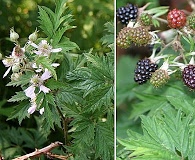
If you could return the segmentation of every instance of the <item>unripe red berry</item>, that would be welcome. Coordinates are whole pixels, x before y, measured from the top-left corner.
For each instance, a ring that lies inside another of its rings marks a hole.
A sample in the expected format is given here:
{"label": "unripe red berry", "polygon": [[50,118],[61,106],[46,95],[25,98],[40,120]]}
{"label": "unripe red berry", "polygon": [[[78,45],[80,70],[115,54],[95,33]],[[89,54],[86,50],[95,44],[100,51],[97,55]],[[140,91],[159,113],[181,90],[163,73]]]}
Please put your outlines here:
{"label": "unripe red berry", "polygon": [[176,9],[171,10],[168,14],[167,19],[169,27],[172,28],[179,29],[185,26],[186,22],[186,16],[184,12],[180,10]]}

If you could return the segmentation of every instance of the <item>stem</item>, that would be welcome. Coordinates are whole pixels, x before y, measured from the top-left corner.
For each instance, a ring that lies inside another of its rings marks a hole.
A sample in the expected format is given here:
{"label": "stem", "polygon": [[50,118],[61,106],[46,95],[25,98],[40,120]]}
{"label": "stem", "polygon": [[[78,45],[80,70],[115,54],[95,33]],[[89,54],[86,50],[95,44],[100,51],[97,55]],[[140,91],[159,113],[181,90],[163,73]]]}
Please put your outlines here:
{"label": "stem", "polygon": [[68,142],[67,140],[68,134],[68,123],[67,125],[68,119],[64,117],[59,107],[59,106],[56,105],[56,107],[61,117],[63,126],[64,136],[64,141],[66,146]]}
{"label": "stem", "polygon": [[12,160],[23,160],[31,158],[38,157],[43,154],[47,154],[53,149],[59,146],[63,145],[63,143],[57,141],[57,142],[52,143],[48,146],[45,147],[41,149],[35,149],[35,151],[31,153],[25,155],[14,159]]}
{"label": "stem", "polygon": [[152,17],[155,18],[157,20],[158,20],[164,23],[168,24],[167,20],[157,17]]}

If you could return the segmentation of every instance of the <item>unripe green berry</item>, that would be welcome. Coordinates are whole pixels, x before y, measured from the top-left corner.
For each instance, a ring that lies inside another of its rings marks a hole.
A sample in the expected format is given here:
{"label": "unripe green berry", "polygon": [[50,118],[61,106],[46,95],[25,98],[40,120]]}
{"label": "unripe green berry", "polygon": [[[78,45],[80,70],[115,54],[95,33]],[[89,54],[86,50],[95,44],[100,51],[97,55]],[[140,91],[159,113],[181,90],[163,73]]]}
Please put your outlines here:
{"label": "unripe green berry", "polygon": [[20,65],[18,64],[16,64],[12,66],[12,72],[15,73],[19,72],[20,68]]}
{"label": "unripe green berry", "polygon": [[154,87],[159,87],[165,84],[169,80],[169,76],[167,71],[162,69],[159,69],[157,70],[153,73],[151,77],[150,82]]}
{"label": "unripe green berry", "polygon": [[22,74],[23,73],[13,73],[11,76],[11,80],[13,81],[17,81],[20,77]]}
{"label": "unripe green berry", "polygon": [[142,15],[141,13],[140,19],[141,23],[145,26],[147,26],[151,25],[152,21],[152,17],[148,14],[147,13],[143,13]]}
{"label": "unripe green berry", "polygon": [[191,29],[195,30],[195,14],[194,14],[188,17],[188,24]]}

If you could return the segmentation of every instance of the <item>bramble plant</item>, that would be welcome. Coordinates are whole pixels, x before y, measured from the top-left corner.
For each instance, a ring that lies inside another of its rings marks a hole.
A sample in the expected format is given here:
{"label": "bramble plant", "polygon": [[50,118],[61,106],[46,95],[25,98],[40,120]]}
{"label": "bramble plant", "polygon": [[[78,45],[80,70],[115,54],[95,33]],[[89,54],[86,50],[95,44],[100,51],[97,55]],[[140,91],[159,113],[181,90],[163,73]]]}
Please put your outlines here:
{"label": "bramble plant", "polygon": [[[134,45],[138,46],[152,46],[152,52],[150,56],[140,60],[135,64],[135,69],[130,81],[128,91],[126,91],[119,89],[117,94],[121,97],[129,92],[129,104],[131,107],[130,115],[131,123],[139,123],[139,118],[141,119],[140,130],[135,132],[132,129],[127,131],[127,138],[123,138],[118,135],[118,142],[117,159],[120,160],[125,159],[154,160],[158,159],[165,160],[194,160],[194,147],[195,138],[194,134],[195,130],[194,125],[194,107],[195,71],[195,66],[194,57],[195,53],[194,46],[194,17],[195,5],[192,1],[188,1],[193,11],[190,13],[184,10],[175,9],[169,10],[167,6],[162,6],[150,9],[146,8],[151,4],[146,4],[144,7],[138,8],[137,18],[128,22],[119,32],[117,36],[117,43],[118,47],[126,49]],[[158,30],[162,23],[165,23],[170,29],[163,31]],[[118,15],[120,10],[118,9]],[[166,18],[159,17],[161,16]]]}
{"label": "bramble plant", "polygon": [[[74,49],[79,49],[76,43],[70,41],[64,34],[68,30],[76,27],[69,24],[73,21],[72,16],[66,5],[67,0],[55,0],[56,5],[55,12],[44,6],[39,6],[39,15],[38,20],[40,30],[36,29],[33,33],[29,35],[27,42],[21,45],[20,37],[12,27],[10,31],[10,40],[16,45],[10,55],[1,60],[7,69],[2,77],[10,76],[11,81],[6,86],[20,87],[20,90],[7,101],[17,103],[15,110],[8,119],[18,118],[19,124],[27,117],[33,116],[37,111],[41,114],[35,117],[38,124],[37,146],[34,147],[37,148],[46,141],[46,137],[49,135],[50,131],[59,128],[64,135],[64,142],[56,142],[41,150],[37,149],[33,154],[20,157],[18,152],[19,159],[32,158],[45,154],[50,158],[63,159],[78,159],[82,160],[93,159],[113,159],[114,153],[113,149],[114,142],[113,127],[114,123],[113,119],[114,109],[114,27],[112,22],[106,22],[105,27],[107,34],[101,40],[105,52],[93,53],[92,49],[88,52],[81,54],[75,54],[68,52]],[[26,138],[25,130],[13,130],[13,134],[17,132],[21,135],[20,139],[21,143],[26,143],[27,147],[32,147],[28,142],[34,141],[30,137]],[[3,157],[13,159],[14,153],[10,154],[6,151],[6,148],[0,148]],[[58,146],[62,146],[61,150],[58,150],[58,154],[53,154],[50,150]],[[5,144],[5,139],[0,139],[0,144]],[[30,131],[35,137],[36,129]],[[43,32],[46,37],[38,37]]]}

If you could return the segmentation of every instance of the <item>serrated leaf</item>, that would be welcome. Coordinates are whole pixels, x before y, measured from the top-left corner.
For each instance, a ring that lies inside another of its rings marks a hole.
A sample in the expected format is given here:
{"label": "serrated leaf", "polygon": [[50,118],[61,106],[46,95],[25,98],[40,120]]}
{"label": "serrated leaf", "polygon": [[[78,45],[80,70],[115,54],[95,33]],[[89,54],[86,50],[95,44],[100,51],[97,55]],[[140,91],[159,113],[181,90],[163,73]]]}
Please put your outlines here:
{"label": "serrated leaf", "polygon": [[59,90],[57,95],[56,96],[58,97],[56,97],[58,100],[59,101],[62,103],[69,104],[81,103],[83,100],[81,93],[82,93],[80,90],[74,89],[68,86],[66,87],[62,88],[64,89]]}
{"label": "serrated leaf", "polygon": [[8,117],[8,121],[9,120],[16,118],[18,119],[19,123],[20,125],[22,121],[22,120],[26,118],[25,117],[29,116],[28,115],[27,111],[30,106],[30,105],[29,101],[24,101],[19,104],[15,106],[15,111],[11,113],[12,114]]}
{"label": "serrated leaf", "polygon": [[68,86],[67,84],[63,82],[57,81],[54,79],[49,79],[46,84],[46,87],[50,88],[51,90],[55,90],[64,88]]}
{"label": "serrated leaf", "polygon": [[50,17],[44,8],[40,6],[38,6],[39,12],[39,18],[38,16],[39,20],[38,21],[40,25],[40,27],[43,31],[48,37],[52,37],[53,33],[53,26],[52,21]]}
{"label": "serrated leaf", "polygon": [[194,111],[193,103],[193,99],[189,97],[183,96],[179,96],[175,97],[171,96],[167,96],[167,99],[171,104],[172,105],[177,109],[182,109],[182,112],[183,110],[186,114],[190,114],[193,109]]}
{"label": "serrated leaf", "polygon": [[65,52],[75,49],[79,49],[79,46],[75,43],[70,41],[67,37],[63,37],[59,44],[58,43],[57,47],[62,48],[62,51]]}
{"label": "serrated leaf", "polygon": [[114,149],[114,145],[113,141],[114,137],[113,131],[108,129],[109,128],[106,123],[100,122],[96,125],[95,146],[95,155],[96,159],[98,157],[102,157],[102,159],[113,159],[114,153],[113,154]]}
{"label": "serrated leaf", "polygon": [[22,87],[30,82],[30,80],[32,77],[34,73],[32,72],[26,72],[26,74],[22,74],[17,81],[13,81],[9,82],[6,86],[17,86],[15,87],[19,86],[23,86]]}
{"label": "serrated leaf", "polygon": [[43,125],[45,124],[46,129],[49,130],[50,130],[50,128],[54,130],[54,119],[53,114],[49,106],[47,101],[44,99],[42,103],[40,108],[42,108],[43,105],[44,109],[44,114],[43,114],[45,118],[45,120],[43,121],[45,121]]}
{"label": "serrated leaf", "polygon": [[190,153],[192,146],[189,146],[195,141],[191,139],[191,135],[194,133],[195,129],[190,127],[193,120],[194,114],[187,115],[170,107],[169,109],[165,109],[156,115],[151,117],[141,116],[142,121],[143,135],[130,131],[128,135],[129,135],[129,140],[123,139],[118,141],[128,150],[132,152],[127,156],[133,159],[152,159],[156,158],[164,160],[169,159],[168,157],[172,157],[173,160],[180,159],[185,159],[190,155],[191,158],[192,153]]}
{"label": "serrated leaf", "polygon": [[27,99],[29,98],[25,95],[24,91],[19,91],[21,92],[16,92],[16,95],[12,96],[8,101],[9,102],[15,102],[22,101],[26,99]]}
{"label": "serrated leaf", "polygon": [[55,107],[56,106],[54,96],[53,97],[52,93],[47,93],[46,95],[45,93],[45,98],[47,102]]}

